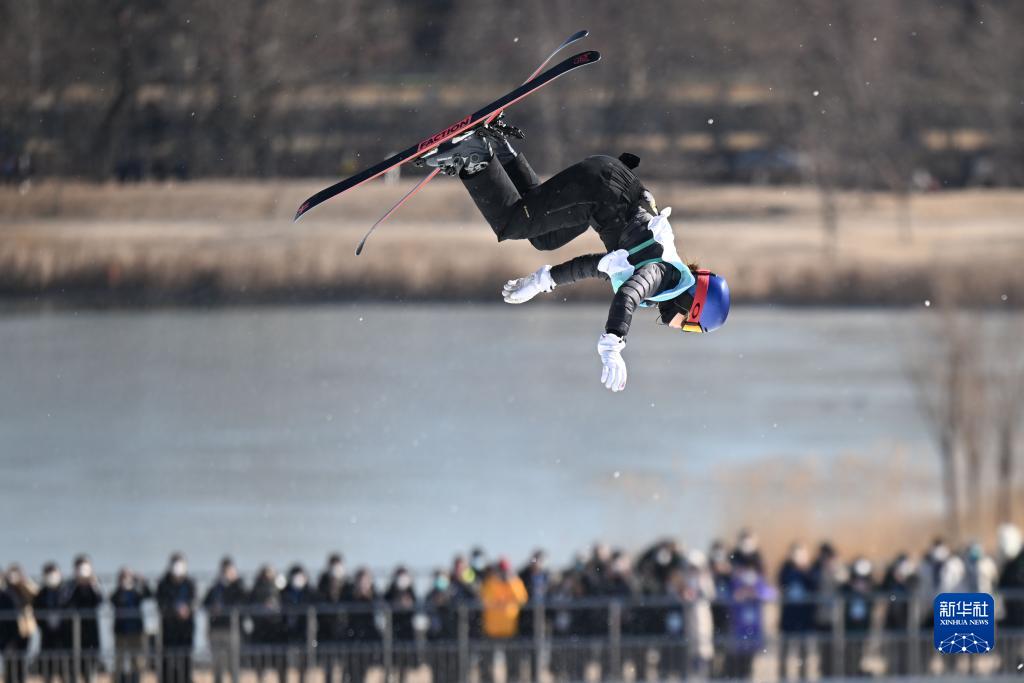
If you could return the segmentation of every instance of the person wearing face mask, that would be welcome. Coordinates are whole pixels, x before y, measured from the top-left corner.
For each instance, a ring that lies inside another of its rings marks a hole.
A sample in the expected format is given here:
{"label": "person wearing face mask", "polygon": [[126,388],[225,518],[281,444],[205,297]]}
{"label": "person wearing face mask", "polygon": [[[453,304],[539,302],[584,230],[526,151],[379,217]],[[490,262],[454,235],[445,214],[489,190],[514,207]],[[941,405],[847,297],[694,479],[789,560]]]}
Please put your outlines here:
{"label": "person wearing face mask", "polygon": [[384,598],[391,608],[392,629],[394,646],[394,663],[400,679],[401,672],[415,668],[418,664],[415,645],[415,622],[417,603],[412,577],[408,569],[399,565],[394,572],[389,586],[385,593]]}
{"label": "person wearing face mask", "polygon": [[300,683],[304,682],[307,669],[310,662],[307,662],[308,628],[309,628],[308,609],[316,603],[316,593],[309,583],[307,573],[301,565],[296,564],[289,568],[287,576],[287,584],[281,592],[282,632],[287,646],[287,660],[290,665],[298,670]]}
{"label": "person wearing face mask", "polygon": [[710,604],[717,594],[706,556],[700,550],[691,550],[686,556],[681,582],[675,589],[685,604],[683,633],[685,638],[688,663],[688,670],[684,678],[694,677],[700,679],[706,679],[710,672],[715,650],[712,614]]}
{"label": "person wearing face mask", "polygon": [[325,683],[334,683],[335,670],[342,665],[341,646],[346,626],[345,612],[340,606],[347,598],[351,590],[343,557],[340,553],[333,553],[327,557],[326,565],[319,577],[317,587],[317,636],[318,642],[317,655],[322,668]]}
{"label": "person wearing face mask", "polygon": [[[1002,524],[997,531],[999,550],[1003,562],[997,584],[998,590],[1011,594],[1003,597],[1003,613],[998,628],[1012,630],[1024,630],[1024,537],[1016,526],[1011,524]],[[997,647],[1001,652],[1001,659],[1003,663],[1003,670],[1012,673],[1017,671],[1018,664],[1024,664],[1024,649],[1019,641],[1015,642],[1009,639],[1001,640],[997,636]]]}
{"label": "person wearing face mask", "polygon": [[733,551],[733,560],[736,564],[754,568],[760,573],[764,574],[764,567],[757,536],[747,529],[744,529],[739,532],[736,546]]}
{"label": "person wearing face mask", "polygon": [[449,641],[454,639],[457,633],[456,628],[457,624],[453,604],[453,591],[451,581],[447,572],[441,569],[437,569],[432,573],[431,586],[424,600],[424,604],[428,619],[427,638],[432,641]]}
{"label": "person wearing face mask", "polygon": [[379,648],[381,637],[375,614],[378,598],[372,573],[364,566],[356,571],[352,585],[352,591],[346,603],[349,613],[346,638],[360,649],[360,656],[354,657],[349,668],[350,683],[364,683],[367,671],[380,661],[381,655]]}
{"label": "person wearing face mask", "polygon": [[521,610],[528,600],[528,595],[525,587],[517,574],[513,572],[509,559],[502,557],[495,566],[488,571],[481,585],[480,598],[482,605],[482,624],[485,637],[491,640],[492,644],[484,650],[480,671],[482,683],[490,683],[493,679],[494,656],[498,649],[505,649],[506,677],[508,681],[517,681],[521,656],[515,650],[506,646],[518,636],[518,618]]}
{"label": "person wearing face mask", "polygon": [[141,610],[143,601],[151,597],[151,591],[145,580],[126,567],[119,570],[117,587],[110,596],[109,600],[114,610],[115,655],[114,660],[114,683],[138,683],[146,662],[146,638]]}
{"label": "person wearing face mask", "polygon": [[[550,578],[546,565],[546,553],[539,549],[534,551],[530,558],[519,571],[519,577],[526,588],[531,603],[543,601],[548,589]],[[534,610],[525,610],[520,614],[519,627],[519,632],[522,637],[529,638],[534,635],[534,625],[535,617]]]}
{"label": "person wearing face mask", "polygon": [[[887,638],[896,643],[902,642],[907,636],[910,623],[910,605],[917,588],[916,566],[905,552],[901,552],[888,567],[883,578],[881,589],[886,599],[886,604],[883,628]],[[910,665],[907,647],[899,646],[888,649],[888,659],[885,674],[892,676],[901,676],[910,674]]]}
{"label": "person wearing face mask", "polygon": [[445,681],[445,674],[449,669],[450,658],[446,651],[453,645],[457,636],[457,617],[453,604],[453,590],[448,572],[442,569],[437,569],[432,573],[431,586],[424,600],[424,609],[427,619],[426,638],[433,647],[428,647],[426,651],[426,665],[430,669],[433,681]]}
{"label": "person wearing face mask", "polygon": [[469,563],[474,575],[474,579],[479,587],[487,571],[491,567],[485,552],[482,547],[476,546],[470,551]]}
{"label": "person wearing face mask", "polygon": [[0,623],[0,652],[3,656],[4,664],[4,683],[23,683],[27,674],[26,661],[29,644],[37,629],[32,604],[38,589],[17,564],[11,564],[0,582]]}
{"label": "person wearing face mask", "polygon": [[232,613],[243,606],[247,597],[247,590],[235,564],[231,557],[223,557],[217,578],[208,590],[203,600],[203,604],[208,620],[208,640],[212,658],[215,683],[221,683],[224,673],[230,667],[232,642],[231,628],[232,624]]}
{"label": "person wearing face mask", "polygon": [[467,605],[469,616],[469,635],[474,641],[482,636],[482,628],[480,610],[475,608],[479,595],[481,575],[477,573],[463,555],[458,554],[453,559],[450,577],[452,592],[452,602],[456,605]]}
{"label": "person wearing face mask", "polygon": [[834,616],[835,605],[839,598],[840,589],[847,577],[846,567],[840,560],[836,550],[830,542],[826,541],[820,544],[817,556],[812,567],[816,596],[815,622],[817,631],[821,636],[819,650],[819,674],[824,678],[837,675],[841,663],[835,660],[835,649],[832,645],[836,626]]}
{"label": "person wearing face mask", "polygon": [[[85,681],[91,681],[98,665],[100,643],[97,610],[103,600],[100,585],[95,575],[90,559],[84,555],[78,555],[74,561],[74,575],[69,585],[69,593],[67,603],[68,608],[73,611],[80,623],[81,664],[79,673]],[[72,671],[72,679],[74,682],[76,672]]]}
{"label": "person wearing face mask", "polygon": [[279,677],[285,674],[284,658],[280,656],[280,650],[283,639],[281,613],[282,609],[281,588],[286,583],[271,565],[261,565],[248,597],[248,605],[251,618],[251,633],[245,648],[246,662],[256,671],[257,679],[263,681],[266,670],[277,670]]}
{"label": "person wearing face mask", "polygon": [[175,553],[170,556],[167,571],[158,583],[156,596],[161,618],[161,631],[163,654],[161,665],[161,683],[192,683],[192,663],[191,656],[194,640],[195,621],[194,614],[194,607],[196,600],[196,587],[189,575],[184,554]]}
{"label": "person wearing face mask", "polygon": [[998,582],[998,566],[994,559],[985,553],[984,549],[980,542],[974,541],[968,545],[964,552],[965,574],[965,580],[966,592],[972,592],[993,593]]}
{"label": "person wearing face mask", "polygon": [[933,602],[935,597],[943,591],[943,584],[954,579],[956,574],[962,576],[962,563],[958,561],[949,566],[952,555],[950,548],[942,537],[935,537],[920,563],[919,577],[918,606],[921,620],[920,627],[920,665],[923,671],[929,671],[940,662],[932,642],[932,634],[934,626],[934,615]]}
{"label": "person wearing face mask", "polygon": [[752,673],[753,659],[763,648],[764,638],[763,610],[765,601],[774,598],[774,592],[764,579],[757,567],[753,564],[743,564],[742,560],[738,562],[734,560],[734,567],[731,590],[730,621],[733,630],[731,638],[727,646],[727,657],[726,672],[727,677],[749,679]]}
{"label": "person wearing face mask", "polygon": [[37,665],[40,675],[48,683],[55,677],[63,679],[69,676],[70,660],[68,656],[72,644],[71,633],[71,623],[62,612],[67,606],[69,591],[65,585],[59,568],[54,562],[47,562],[42,569],[42,586],[33,601],[33,608],[39,624],[40,640],[40,651]]}
{"label": "person wearing face mask", "polygon": [[865,676],[863,661],[872,621],[874,598],[876,588],[873,576],[873,568],[871,563],[866,557],[859,557],[852,564],[848,581],[844,584],[841,591],[844,607],[845,648],[844,675],[851,676]]}
{"label": "person wearing face mask", "polygon": [[[710,572],[715,588],[715,593],[711,606],[711,610],[714,638],[716,642],[725,642],[731,634],[729,603],[731,599],[732,565],[724,542],[717,538],[710,544],[708,556]],[[711,678],[720,678],[724,676],[726,659],[724,653],[724,648],[719,647],[715,649],[711,667]]]}
{"label": "person wearing face mask", "polygon": [[797,667],[796,680],[807,680],[807,666],[812,644],[815,611],[814,596],[814,581],[811,569],[810,554],[806,546],[800,543],[794,543],[779,573],[778,582],[782,603],[780,622],[781,641],[780,658],[780,675],[783,680],[791,679],[788,674],[790,658],[795,655]]}

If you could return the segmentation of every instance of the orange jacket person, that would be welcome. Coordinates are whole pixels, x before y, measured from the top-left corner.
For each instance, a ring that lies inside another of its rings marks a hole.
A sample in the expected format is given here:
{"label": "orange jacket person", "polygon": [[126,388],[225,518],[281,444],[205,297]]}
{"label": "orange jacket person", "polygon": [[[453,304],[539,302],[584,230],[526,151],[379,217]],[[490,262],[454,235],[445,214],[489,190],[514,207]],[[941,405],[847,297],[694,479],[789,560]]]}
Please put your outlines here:
{"label": "orange jacket person", "polygon": [[500,558],[496,571],[491,572],[484,580],[480,592],[480,599],[483,606],[483,629],[486,637],[502,639],[515,637],[518,633],[518,619],[522,607],[528,600],[528,594],[522,581],[512,570],[508,559]]}

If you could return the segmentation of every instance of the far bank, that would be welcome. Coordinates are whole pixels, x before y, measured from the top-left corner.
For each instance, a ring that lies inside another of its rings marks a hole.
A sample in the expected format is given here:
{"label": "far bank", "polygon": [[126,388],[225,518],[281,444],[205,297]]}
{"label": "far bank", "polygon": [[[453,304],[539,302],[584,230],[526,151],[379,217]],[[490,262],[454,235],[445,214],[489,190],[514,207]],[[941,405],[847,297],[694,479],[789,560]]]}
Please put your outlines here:
{"label": "far bank", "polygon": [[[537,252],[525,243],[497,243],[458,183],[439,179],[375,233],[362,257],[354,257],[354,248],[365,229],[416,181],[412,179],[390,184],[379,182],[322,206],[296,225],[290,221],[296,205],[325,181],[212,181],[178,184],[101,185],[47,181],[26,189],[0,188],[0,297],[10,303],[86,303],[99,306],[232,304],[354,300],[498,301],[501,284],[540,266],[602,249],[595,235],[589,235],[556,252]],[[810,187],[693,186],[672,182],[652,186],[661,205],[673,207],[673,223],[682,255],[728,276],[735,297],[743,302],[831,305],[916,305],[949,291],[965,304],[984,307],[1024,301],[1024,279],[1016,274],[1024,246],[1024,191],[977,190],[910,195],[848,193],[837,196],[835,222],[825,225],[822,197]],[[556,291],[569,301],[606,299],[606,286],[597,282]]]}

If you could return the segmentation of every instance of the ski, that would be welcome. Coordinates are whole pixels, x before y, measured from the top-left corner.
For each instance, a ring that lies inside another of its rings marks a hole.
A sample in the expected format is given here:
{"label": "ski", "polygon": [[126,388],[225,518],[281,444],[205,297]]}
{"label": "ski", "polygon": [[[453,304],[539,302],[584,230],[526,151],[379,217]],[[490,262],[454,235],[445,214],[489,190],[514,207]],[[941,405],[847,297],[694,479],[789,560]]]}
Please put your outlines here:
{"label": "ski", "polygon": [[[432,171],[400,199],[370,227],[358,244],[355,253],[356,257],[360,255],[369,237],[379,225],[386,221],[393,214],[407,201],[424,187],[435,177],[440,173],[439,168]],[[569,36],[525,79],[524,84],[536,77],[551,61],[560,51],[572,44],[588,36],[590,32],[586,29],[582,29]],[[499,110],[491,115],[484,121],[484,125],[490,125],[502,112]]]}
{"label": "ski", "polygon": [[411,161],[437,147],[441,144],[517,102],[559,77],[575,69],[597,62],[600,58],[600,53],[596,51],[586,51],[568,58],[497,100],[430,136],[413,146],[371,167],[314,194],[300,205],[293,220],[297,220],[314,207],[341,193],[379,176],[398,165]]}

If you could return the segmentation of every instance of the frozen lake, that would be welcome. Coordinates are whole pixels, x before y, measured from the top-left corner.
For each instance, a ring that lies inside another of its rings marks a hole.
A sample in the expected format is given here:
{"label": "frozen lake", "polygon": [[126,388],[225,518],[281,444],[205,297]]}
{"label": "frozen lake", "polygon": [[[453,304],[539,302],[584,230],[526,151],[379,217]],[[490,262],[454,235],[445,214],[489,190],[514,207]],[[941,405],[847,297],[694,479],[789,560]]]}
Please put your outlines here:
{"label": "frozen lake", "polygon": [[625,393],[614,395],[599,386],[600,364],[594,347],[606,314],[603,306],[352,305],[200,311],[8,313],[0,319],[0,562],[20,560],[32,571],[51,557],[67,566],[73,553],[87,550],[105,574],[122,564],[156,572],[173,549],[185,550],[194,569],[213,569],[221,553],[232,552],[246,570],[267,559],[280,567],[296,559],[318,568],[328,550],[342,549],[351,564],[432,566],[475,543],[520,558],[536,545],[547,547],[558,561],[599,538],[632,546],[666,533],[703,545],[717,529],[729,492],[711,474],[762,458],[821,457],[889,448],[929,449],[904,370],[910,347],[935,331],[925,312],[736,309],[727,328],[707,338],[682,338],[639,314],[625,354],[631,376]]}

